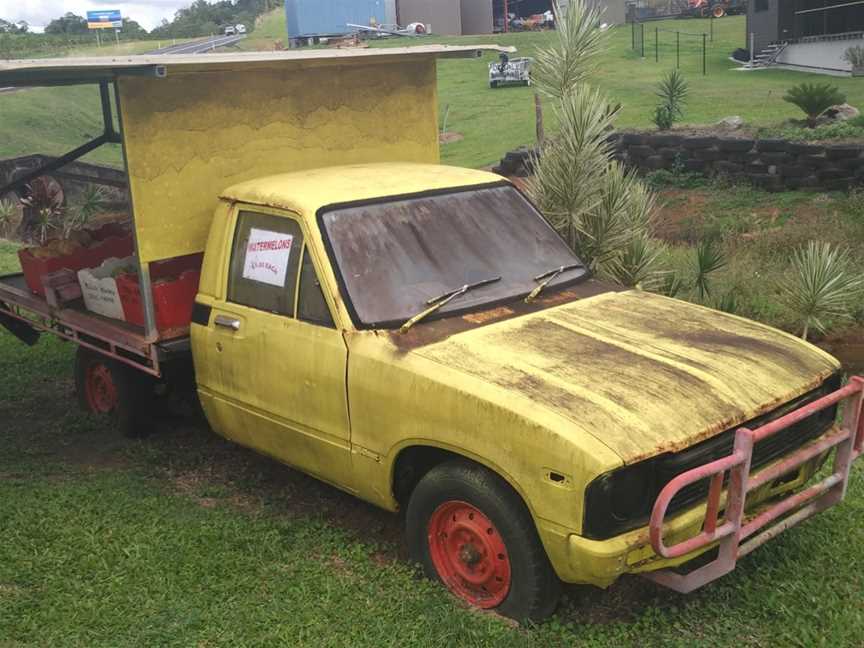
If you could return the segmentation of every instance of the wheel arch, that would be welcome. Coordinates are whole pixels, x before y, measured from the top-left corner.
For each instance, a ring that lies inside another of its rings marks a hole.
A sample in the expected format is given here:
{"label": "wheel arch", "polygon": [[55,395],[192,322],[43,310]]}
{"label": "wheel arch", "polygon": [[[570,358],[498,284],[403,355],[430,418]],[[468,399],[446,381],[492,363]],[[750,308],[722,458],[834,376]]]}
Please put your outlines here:
{"label": "wheel arch", "polygon": [[514,477],[497,464],[467,449],[425,439],[410,439],[402,442],[389,453],[389,482],[391,494],[400,510],[404,509],[414,488],[422,477],[435,466],[452,459],[463,459],[482,466],[493,472],[513,490],[523,503],[536,524],[535,512],[525,492]]}

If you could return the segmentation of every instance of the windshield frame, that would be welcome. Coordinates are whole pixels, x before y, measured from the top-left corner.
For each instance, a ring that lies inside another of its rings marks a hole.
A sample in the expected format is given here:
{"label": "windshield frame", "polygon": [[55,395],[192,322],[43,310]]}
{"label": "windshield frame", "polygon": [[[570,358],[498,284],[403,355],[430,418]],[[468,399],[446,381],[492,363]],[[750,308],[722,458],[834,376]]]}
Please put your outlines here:
{"label": "windshield frame", "polygon": [[[328,204],[316,209],[316,223],[334,276],[342,298],[355,329],[360,330],[397,330],[404,324],[404,320],[383,321],[368,323],[361,319],[354,305],[330,238],[330,234],[324,222],[324,215],[334,211],[371,205],[379,205],[410,200],[472,192],[505,187],[516,191],[546,227],[570,250],[569,246],[564,239],[551,225],[524,192],[511,182],[504,179],[497,181],[385,196]],[[469,304],[463,308],[457,308],[436,312],[423,319],[424,323],[463,315],[467,313],[484,311],[509,303],[522,300],[530,294],[530,290],[513,296],[492,300],[481,305]],[[546,287],[537,302],[541,302],[544,297],[581,283],[591,278],[592,273],[585,263],[583,273],[570,279],[562,280]],[[575,258],[584,263],[580,257],[573,252]]]}

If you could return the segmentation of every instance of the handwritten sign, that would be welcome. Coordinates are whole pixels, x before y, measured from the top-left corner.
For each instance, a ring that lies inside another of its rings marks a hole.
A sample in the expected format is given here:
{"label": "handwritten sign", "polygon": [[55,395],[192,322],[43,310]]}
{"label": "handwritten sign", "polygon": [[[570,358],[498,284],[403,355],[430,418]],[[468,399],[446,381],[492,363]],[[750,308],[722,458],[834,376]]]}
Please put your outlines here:
{"label": "handwritten sign", "polygon": [[243,278],[279,287],[284,287],[288,264],[293,241],[293,235],[274,232],[252,228],[246,250]]}

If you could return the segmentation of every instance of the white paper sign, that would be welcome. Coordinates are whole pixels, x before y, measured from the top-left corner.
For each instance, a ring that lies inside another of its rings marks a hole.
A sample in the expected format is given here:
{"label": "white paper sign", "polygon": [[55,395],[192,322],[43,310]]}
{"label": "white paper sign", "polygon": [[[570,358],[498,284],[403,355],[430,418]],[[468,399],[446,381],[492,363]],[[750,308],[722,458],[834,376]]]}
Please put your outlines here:
{"label": "white paper sign", "polygon": [[284,288],[289,258],[293,241],[293,235],[274,232],[252,228],[247,246],[243,274],[243,278]]}

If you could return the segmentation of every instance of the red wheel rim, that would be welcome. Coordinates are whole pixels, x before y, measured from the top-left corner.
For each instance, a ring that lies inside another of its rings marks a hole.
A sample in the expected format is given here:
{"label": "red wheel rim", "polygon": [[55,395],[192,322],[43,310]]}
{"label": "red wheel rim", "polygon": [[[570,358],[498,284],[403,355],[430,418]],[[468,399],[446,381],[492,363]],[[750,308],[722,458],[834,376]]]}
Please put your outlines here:
{"label": "red wheel rim", "polygon": [[497,607],[506,597],[510,589],[511,573],[509,558],[504,541],[494,524],[480,510],[468,503],[454,500],[443,503],[433,513],[428,524],[428,540],[432,562],[441,579],[451,591],[473,605],[483,608]]}
{"label": "red wheel rim", "polygon": [[87,402],[91,410],[96,413],[108,413],[114,410],[117,404],[117,391],[110,368],[101,363],[93,363],[87,369],[85,387]]}

